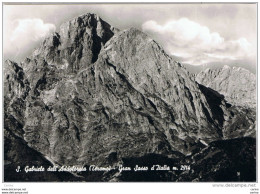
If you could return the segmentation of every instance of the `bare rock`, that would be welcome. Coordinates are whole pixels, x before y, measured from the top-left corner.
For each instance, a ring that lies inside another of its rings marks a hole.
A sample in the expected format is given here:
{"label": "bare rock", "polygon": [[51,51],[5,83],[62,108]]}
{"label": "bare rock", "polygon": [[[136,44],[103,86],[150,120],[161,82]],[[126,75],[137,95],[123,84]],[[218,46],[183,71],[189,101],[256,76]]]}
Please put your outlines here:
{"label": "bare rock", "polygon": [[230,67],[226,65],[222,68],[212,70],[208,69],[202,71],[196,75],[196,81],[219,92],[220,94],[224,95],[226,100],[230,103],[234,105],[241,106],[247,106],[252,108],[256,108],[256,78],[254,74],[247,70],[240,67]]}

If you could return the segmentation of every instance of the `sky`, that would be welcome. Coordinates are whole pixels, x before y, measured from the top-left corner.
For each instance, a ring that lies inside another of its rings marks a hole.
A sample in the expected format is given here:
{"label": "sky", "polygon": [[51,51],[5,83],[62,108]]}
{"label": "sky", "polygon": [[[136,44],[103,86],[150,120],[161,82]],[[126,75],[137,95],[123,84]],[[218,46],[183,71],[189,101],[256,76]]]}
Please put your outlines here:
{"label": "sky", "polygon": [[113,26],[123,30],[132,27],[136,27],[149,35],[163,47],[168,54],[173,56],[178,61],[195,66],[210,64],[238,64],[247,68],[255,68],[256,64],[257,46],[257,4],[207,4],[203,3],[189,4],[158,4],[86,4],[32,5],[22,5],[4,4],[3,9],[3,47],[4,59],[9,59],[17,61],[21,61],[35,49],[46,36],[55,31],[59,31],[59,26],[63,23],[79,15],[86,13],[94,13]]}

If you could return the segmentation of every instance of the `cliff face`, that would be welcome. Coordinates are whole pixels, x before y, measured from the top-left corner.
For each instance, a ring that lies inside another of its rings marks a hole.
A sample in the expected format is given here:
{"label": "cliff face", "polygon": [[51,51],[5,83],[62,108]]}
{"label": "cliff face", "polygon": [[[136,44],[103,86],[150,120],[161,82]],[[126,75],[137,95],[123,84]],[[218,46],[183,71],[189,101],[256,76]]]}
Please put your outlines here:
{"label": "cliff face", "polygon": [[102,46],[119,30],[111,26],[100,18],[100,17],[94,14],[87,14],[78,17],[61,25],[58,33],[54,33],[53,35],[44,40],[40,47],[33,52],[32,57],[38,59],[44,59],[49,65],[53,65],[59,69],[66,70],[69,72],[77,72],[80,68],[88,66],[96,61]]}
{"label": "cliff face", "polygon": [[[5,62],[5,130],[24,140],[30,148],[35,150],[58,164],[65,165],[115,165],[124,158],[141,157],[151,153],[177,159],[181,158],[187,154],[192,154],[202,147],[203,142],[209,143],[213,141],[244,136],[254,136],[254,113],[249,111],[246,116],[242,110],[230,106],[217,92],[197,83],[181,65],[168,56],[158,44],[141,31],[133,28],[124,31],[120,31],[112,27],[94,14],[86,14],[62,25],[59,31],[47,38],[33,54],[20,64],[9,61]],[[237,123],[243,118],[245,123]]]}
{"label": "cliff face", "polygon": [[205,71],[202,71],[196,75],[196,80],[197,82],[213,89],[217,91],[221,94],[224,95],[226,100],[230,103],[234,105],[241,106],[245,106],[253,108],[257,107],[256,106],[256,76],[248,70],[244,69],[240,67],[230,67],[226,65],[222,68],[212,70],[207,68]]}

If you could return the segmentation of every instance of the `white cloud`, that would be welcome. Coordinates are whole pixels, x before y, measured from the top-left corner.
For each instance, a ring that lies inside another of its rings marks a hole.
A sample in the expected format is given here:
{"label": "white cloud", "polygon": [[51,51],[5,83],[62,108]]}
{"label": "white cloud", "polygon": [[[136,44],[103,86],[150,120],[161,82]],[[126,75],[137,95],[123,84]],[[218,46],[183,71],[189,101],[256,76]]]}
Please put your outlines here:
{"label": "white cloud", "polygon": [[46,23],[43,22],[43,20],[36,18],[32,18],[34,19],[20,19],[13,21],[9,21],[9,25],[6,21],[5,27],[6,27],[4,35],[4,46],[5,54],[10,55],[11,58],[16,58],[13,56],[18,56],[22,53],[26,53],[26,51],[31,51],[32,47],[34,47],[37,43],[41,41],[47,36],[51,33],[55,31],[56,28],[54,24]]}
{"label": "white cloud", "polygon": [[187,62],[188,62],[194,65],[199,65],[216,60],[233,59],[231,60],[239,59],[243,57],[247,57],[254,54],[254,52],[252,48],[252,44],[248,42],[246,38],[241,38],[237,40],[232,40],[226,41],[219,33],[215,32],[211,32],[209,28],[186,18],[182,18],[178,20],[173,20],[163,25],[158,24],[157,22],[152,20],[145,22],[142,26],[143,31],[148,33],[152,35],[155,39],[161,43],[168,53],[180,57],[187,58]]}
{"label": "white cloud", "polygon": [[43,38],[51,32],[54,32],[56,28],[55,25],[46,23],[46,24],[40,19],[25,19],[21,20],[18,20],[18,24],[16,28],[15,28],[13,32],[10,40],[13,41],[20,41],[22,37],[23,38],[30,39],[30,40],[37,41]]}

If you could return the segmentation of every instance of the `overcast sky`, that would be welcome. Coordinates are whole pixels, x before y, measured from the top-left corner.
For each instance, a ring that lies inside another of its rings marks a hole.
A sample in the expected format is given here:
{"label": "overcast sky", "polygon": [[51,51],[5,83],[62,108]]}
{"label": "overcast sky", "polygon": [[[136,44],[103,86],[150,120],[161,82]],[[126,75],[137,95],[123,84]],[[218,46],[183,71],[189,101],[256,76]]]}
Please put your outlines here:
{"label": "overcast sky", "polygon": [[168,54],[176,56],[179,61],[193,65],[199,65],[213,63],[237,63],[242,60],[245,65],[256,66],[257,34],[257,4],[83,4],[79,5],[4,5],[3,12],[4,59],[8,58],[17,61],[23,60],[47,35],[54,31],[59,31],[60,24],[82,14],[91,12],[99,15],[103,20],[120,29],[126,29],[131,27],[135,27],[150,35],[154,39],[161,44]]}

